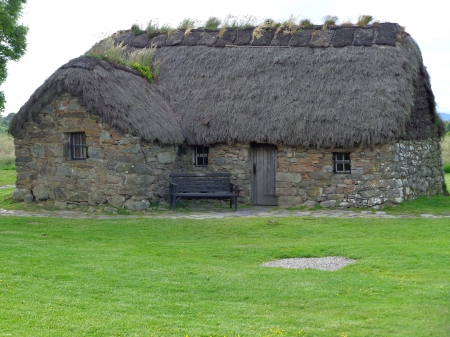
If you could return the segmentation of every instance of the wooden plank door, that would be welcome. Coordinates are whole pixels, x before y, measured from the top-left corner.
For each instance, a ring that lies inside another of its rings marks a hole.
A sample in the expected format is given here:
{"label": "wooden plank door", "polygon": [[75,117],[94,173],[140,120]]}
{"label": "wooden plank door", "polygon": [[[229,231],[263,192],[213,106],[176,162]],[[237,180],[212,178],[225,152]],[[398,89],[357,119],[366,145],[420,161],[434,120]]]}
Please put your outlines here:
{"label": "wooden plank door", "polygon": [[252,203],[255,205],[277,205],[277,198],[275,192],[275,180],[277,168],[277,147],[273,145],[263,144],[252,144]]}

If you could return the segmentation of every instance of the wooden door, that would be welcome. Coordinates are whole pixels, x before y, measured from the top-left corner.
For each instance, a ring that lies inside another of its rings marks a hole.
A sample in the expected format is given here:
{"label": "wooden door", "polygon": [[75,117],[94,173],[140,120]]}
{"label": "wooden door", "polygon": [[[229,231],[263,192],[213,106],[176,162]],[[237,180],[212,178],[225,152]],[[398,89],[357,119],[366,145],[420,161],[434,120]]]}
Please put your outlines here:
{"label": "wooden door", "polygon": [[277,205],[277,198],[275,192],[275,180],[277,168],[277,147],[273,145],[263,144],[254,144],[252,147],[252,203],[255,205]]}

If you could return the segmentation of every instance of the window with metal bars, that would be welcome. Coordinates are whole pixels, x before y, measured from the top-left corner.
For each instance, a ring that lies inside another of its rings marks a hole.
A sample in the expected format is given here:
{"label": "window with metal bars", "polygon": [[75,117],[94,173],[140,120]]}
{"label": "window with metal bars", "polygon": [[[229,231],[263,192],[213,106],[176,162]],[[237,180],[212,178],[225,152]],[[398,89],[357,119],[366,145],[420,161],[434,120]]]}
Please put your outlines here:
{"label": "window with metal bars", "polygon": [[333,169],[334,173],[351,173],[350,153],[334,153],[334,165]]}
{"label": "window with metal bars", "polygon": [[209,147],[205,146],[197,145],[195,148],[195,166],[200,167],[204,167],[208,165],[208,159]]}
{"label": "window with metal bars", "polygon": [[88,158],[88,151],[86,143],[86,137],[85,133],[71,133],[70,136],[70,156],[71,160],[83,160]]}

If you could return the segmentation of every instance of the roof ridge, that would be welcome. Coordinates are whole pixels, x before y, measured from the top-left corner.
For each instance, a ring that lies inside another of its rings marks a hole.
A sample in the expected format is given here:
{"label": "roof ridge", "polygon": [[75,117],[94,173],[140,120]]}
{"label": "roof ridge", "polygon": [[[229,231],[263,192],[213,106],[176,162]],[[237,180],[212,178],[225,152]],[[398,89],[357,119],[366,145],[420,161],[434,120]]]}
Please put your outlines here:
{"label": "roof ridge", "polygon": [[127,46],[135,48],[182,46],[205,46],[222,48],[228,46],[249,46],[276,47],[280,46],[289,47],[301,47],[320,48],[335,47],[383,45],[396,46],[397,42],[402,42],[407,34],[399,24],[387,22],[360,27],[361,26],[315,26],[311,28],[303,28],[292,34],[271,27],[260,28],[258,36],[253,32],[259,27],[241,28],[228,28],[225,32],[217,30],[203,29],[198,28],[190,30],[178,30],[170,34],[164,34],[151,38],[146,34],[134,35],[132,31],[120,31],[113,36],[116,45],[122,43]]}

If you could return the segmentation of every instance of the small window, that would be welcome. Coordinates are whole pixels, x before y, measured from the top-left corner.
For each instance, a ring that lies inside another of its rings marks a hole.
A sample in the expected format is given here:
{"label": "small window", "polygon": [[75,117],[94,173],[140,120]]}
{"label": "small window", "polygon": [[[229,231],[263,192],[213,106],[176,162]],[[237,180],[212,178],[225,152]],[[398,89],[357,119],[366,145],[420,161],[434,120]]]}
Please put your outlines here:
{"label": "small window", "polygon": [[208,158],[209,148],[210,147],[197,145],[195,148],[195,166],[200,167],[204,167],[208,165]]}
{"label": "small window", "polygon": [[88,154],[86,142],[86,137],[85,133],[71,133],[70,136],[70,159],[73,160],[83,160],[88,158]]}
{"label": "small window", "polygon": [[334,173],[351,173],[350,153],[335,153],[334,156]]}

